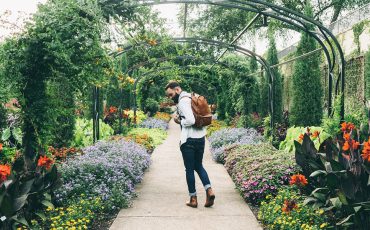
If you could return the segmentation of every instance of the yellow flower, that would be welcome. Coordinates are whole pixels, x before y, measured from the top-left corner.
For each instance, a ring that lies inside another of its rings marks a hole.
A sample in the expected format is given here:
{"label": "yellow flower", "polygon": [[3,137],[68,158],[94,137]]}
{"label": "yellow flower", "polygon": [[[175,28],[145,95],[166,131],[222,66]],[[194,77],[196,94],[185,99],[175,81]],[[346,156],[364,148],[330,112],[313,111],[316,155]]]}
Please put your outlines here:
{"label": "yellow flower", "polygon": [[319,212],[319,213],[321,216],[324,212],[324,210],[320,209]]}
{"label": "yellow flower", "polygon": [[321,229],[326,227],[328,224],[326,223],[324,223],[320,225],[320,227]]}

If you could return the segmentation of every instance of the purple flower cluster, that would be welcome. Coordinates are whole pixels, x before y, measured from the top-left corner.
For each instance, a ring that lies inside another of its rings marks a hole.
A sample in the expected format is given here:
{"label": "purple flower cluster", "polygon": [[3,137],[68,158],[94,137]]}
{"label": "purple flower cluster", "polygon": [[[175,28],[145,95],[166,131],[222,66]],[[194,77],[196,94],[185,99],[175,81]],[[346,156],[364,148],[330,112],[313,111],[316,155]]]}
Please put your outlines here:
{"label": "purple flower cluster", "polygon": [[144,128],[158,128],[163,130],[167,130],[168,128],[168,123],[163,120],[159,119],[153,118],[150,117],[143,121],[139,126],[139,127]]}
{"label": "purple flower cluster", "polygon": [[127,206],[132,197],[135,196],[135,192],[134,185],[142,180],[144,172],[149,166],[151,161],[150,157],[145,148],[131,141],[120,140],[118,141],[102,141],[92,146],[87,147],[83,149],[84,155],[71,159],[61,165],[60,169],[64,183],[57,193],[58,202],[64,203],[73,196],[77,196],[84,194],[90,197],[101,197],[104,202],[110,204],[111,209],[118,209]]}
{"label": "purple flower cluster", "polygon": [[212,156],[214,160],[220,163],[224,163],[225,155],[227,149],[231,146],[247,144],[257,144],[262,143],[264,139],[255,129],[251,128],[229,128],[225,129],[222,129],[213,133],[209,138],[211,149]]}
{"label": "purple flower cluster", "polygon": [[247,175],[243,175],[243,173],[240,173],[234,177],[234,181],[241,192],[244,199],[253,205],[258,205],[264,200],[267,195],[275,196],[280,188],[284,185],[288,185],[290,176],[294,170],[291,167],[287,166],[281,168],[278,170],[271,170],[271,175],[260,175],[248,177]]}

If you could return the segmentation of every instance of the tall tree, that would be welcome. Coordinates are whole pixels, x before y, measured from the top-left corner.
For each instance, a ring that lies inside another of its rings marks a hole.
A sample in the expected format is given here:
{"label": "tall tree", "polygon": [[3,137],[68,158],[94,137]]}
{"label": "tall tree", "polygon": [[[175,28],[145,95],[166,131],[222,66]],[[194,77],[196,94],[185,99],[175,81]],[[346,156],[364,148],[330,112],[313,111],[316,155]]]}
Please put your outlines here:
{"label": "tall tree", "polygon": [[[293,104],[290,113],[290,121],[292,125],[303,126],[320,125],[323,113],[322,108],[322,87],[320,79],[321,76],[320,71],[320,54],[316,54],[306,58],[297,60],[294,65],[293,82],[293,97],[292,95]],[[315,40],[307,34],[303,33],[297,49],[296,55],[298,56],[316,49],[317,45]],[[305,11],[305,15],[312,17],[313,15],[311,4],[307,4]]]}
{"label": "tall tree", "polygon": [[[271,72],[274,78],[273,85],[274,96],[273,100],[274,122],[280,123],[282,120],[283,107],[282,102],[282,82],[281,75],[277,68],[273,68],[272,67]],[[274,35],[273,32],[270,32],[269,39],[269,48],[267,54],[267,61],[271,66],[279,63]]]}

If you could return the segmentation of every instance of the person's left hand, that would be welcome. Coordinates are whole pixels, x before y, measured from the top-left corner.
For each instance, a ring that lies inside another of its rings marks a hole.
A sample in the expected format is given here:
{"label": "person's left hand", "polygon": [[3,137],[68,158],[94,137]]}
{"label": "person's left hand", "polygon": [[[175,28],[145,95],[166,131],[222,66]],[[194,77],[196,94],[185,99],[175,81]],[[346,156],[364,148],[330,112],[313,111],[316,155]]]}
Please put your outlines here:
{"label": "person's left hand", "polygon": [[175,117],[174,120],[175,123],[180,124],[181,123],[179,117]]}

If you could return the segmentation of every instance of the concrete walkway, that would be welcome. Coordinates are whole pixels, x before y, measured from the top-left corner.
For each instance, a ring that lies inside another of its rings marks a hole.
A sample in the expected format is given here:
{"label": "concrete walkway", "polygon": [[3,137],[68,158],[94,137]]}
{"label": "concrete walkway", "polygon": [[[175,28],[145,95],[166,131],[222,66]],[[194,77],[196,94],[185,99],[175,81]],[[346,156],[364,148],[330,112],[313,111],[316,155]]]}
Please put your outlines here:
{"label": "concrete walkway", "polygon": [[113,230],[223,230],[249,230],[262,229],[256,219],[252,212],[236,190],[235,186],[223,165],[215,163],[212,159],[209,152],[207,142],[204,158],[204,166],[208,173],[216,196],[214,207],[208,208],[204,208],[205,196],[205,192],[197,174],[196,174],[196,185],[198,196],[198,208],[194,209],[186,206],[185,202],[189,200],[185,175],[185,170],[179,146],[180,127],[172,121],[170,121],[169,135],[162,145],[158,146],[153,153],[152,158],[153,162],[149,169],[145,174],[143,182],[137,186],[138,198],[134,200],[133,207],[121,210],[110,229]]}

